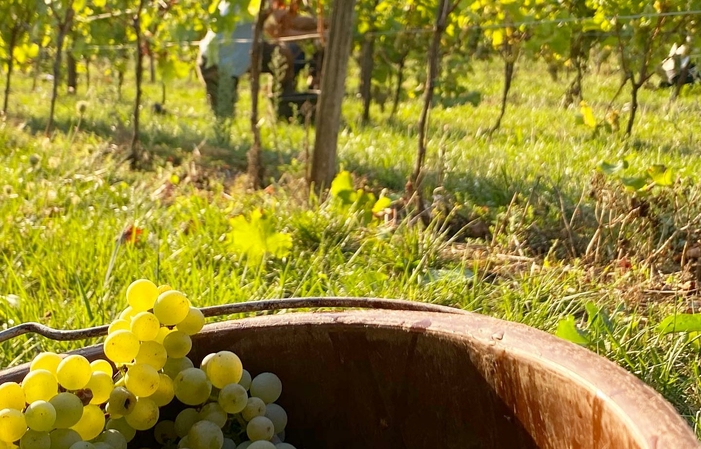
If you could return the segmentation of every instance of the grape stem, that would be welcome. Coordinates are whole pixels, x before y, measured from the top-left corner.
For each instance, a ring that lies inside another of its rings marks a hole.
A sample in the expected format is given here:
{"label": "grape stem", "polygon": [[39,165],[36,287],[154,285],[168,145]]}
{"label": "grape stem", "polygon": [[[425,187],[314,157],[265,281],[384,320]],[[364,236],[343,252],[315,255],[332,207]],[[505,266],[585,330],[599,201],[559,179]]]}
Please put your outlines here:
{"label": "grape stem", "polygon": [[[204,307],[199,309],[205,317],[209,317],[287,309],[352,308],[431,312],[458,314],[466,314],[470,313],[460,309],[434,304],[392,299],[353,297],[310,297],[308,298],[292,298],[260,300]],[[106,335],[108,330],[108,325],[74,330],[59,330],[34,322],[28,322],[0,331],[0,343],[28,333],[35,333],[56,341],[69,341],[89,339]]]}

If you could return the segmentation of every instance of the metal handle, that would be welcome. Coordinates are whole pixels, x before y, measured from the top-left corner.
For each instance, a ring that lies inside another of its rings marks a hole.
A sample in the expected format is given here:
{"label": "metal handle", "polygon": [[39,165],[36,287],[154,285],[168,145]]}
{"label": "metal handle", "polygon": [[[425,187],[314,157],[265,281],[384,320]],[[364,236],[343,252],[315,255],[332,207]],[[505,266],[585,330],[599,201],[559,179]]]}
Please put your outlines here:
{"label": "metal handle", "polygon": [[[455,314],[467,314],[468,312],[458,309],[434,304],[392,299],[353,297],[311,297],[307,298],[294,298],[274,299],[210,306],[199,309],[205,317],[287,309],[314,308],[354,308],[410,311],[433,312]],[[28,322],[0,331],[0,343],[27,333],[35,333],[56,341],[71,341],[99,337],[107,334],[108,325],[74,330],[59,330],[34,322]]]}

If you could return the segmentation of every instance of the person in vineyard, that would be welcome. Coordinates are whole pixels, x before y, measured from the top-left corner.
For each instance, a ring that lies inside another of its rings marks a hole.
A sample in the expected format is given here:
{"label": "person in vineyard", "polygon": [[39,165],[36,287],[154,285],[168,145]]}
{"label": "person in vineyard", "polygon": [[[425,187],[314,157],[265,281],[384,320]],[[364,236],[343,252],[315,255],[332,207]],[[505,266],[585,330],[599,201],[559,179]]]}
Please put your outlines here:
{"label": "person in vineyard", "polygon": [[[197,67],[200,79],[205,84],[208,100],[216,115],[225,117],[233,115],[239,78],[250,70],[251,62],[251,50],[256,17],[249,16],[237,22],[233,31],[226,35],[209,30],[204,39],[200,41]],[[305,56],[300,47],[293,43],[275,42],[281,38],[316,34],[318,27],[318,19],[310,15],[302,15],[299,11],[297,0],[293,0],[289,6],[285,0],[272,0],[270,8],[261,13],[265,15],[262,67],[262,72],[275,75],[277,62],[275,58],[282,58],[283,66],[276,69],[282,77],[278,80],[283,94],[294,92],[296,76],[305,64]],[[228,14],[229,4],[223,1],[220,5],[222,15]],[[241,17],[245,14],[236,11]]]}

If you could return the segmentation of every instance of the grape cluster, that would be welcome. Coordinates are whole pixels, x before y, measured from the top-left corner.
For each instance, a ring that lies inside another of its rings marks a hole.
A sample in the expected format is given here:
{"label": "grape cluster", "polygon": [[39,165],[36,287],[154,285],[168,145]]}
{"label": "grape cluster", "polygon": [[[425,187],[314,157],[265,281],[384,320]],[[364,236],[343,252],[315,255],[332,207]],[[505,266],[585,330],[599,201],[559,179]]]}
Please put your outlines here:
{"label": "grape cluster", "polygon": [[[110,326],[103,347],[107,360],[100,359],[90,362],[81,355],[62,356],[46,351],[35,357],[21,383],[7,382],[0,385],[0,449],[103,449],[126,449],[139,431],[150,431],[161,449],[296,449],[284,441],[287,413],[276,402],[282,393],[282,383],[274,373],[262,373],[252,378],[237,355],[229,351],[214,352],[204,358],[199,368],[187,357],[192,347],[191,337],[204,327],[204,316],[183,294],[166,285],[158,286],[145,278],[132,283],[126,291],[128,306]],[[175,400],[184,405],[174,420],[161,420],[161,409]]]}

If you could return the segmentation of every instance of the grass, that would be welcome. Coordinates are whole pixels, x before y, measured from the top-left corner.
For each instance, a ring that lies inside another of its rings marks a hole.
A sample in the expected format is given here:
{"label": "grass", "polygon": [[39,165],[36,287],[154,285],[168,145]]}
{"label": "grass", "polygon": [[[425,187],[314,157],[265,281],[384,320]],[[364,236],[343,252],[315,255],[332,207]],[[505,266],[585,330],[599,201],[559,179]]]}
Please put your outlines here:
{"label": "grass", "polygon": [[[127,82],[120,101],[113,80],[93,76],[93,87],[74,96],[62,95],[57,108],[58,131],[49,140],[43,136],[50,86],[43,84],[31,93],[31,80],[19,77],[14,85],[10,115],[0,126],[0,323],[5,327],[32,320],[65,330],[109,323],[125,305],[125,289],[132,280],[144,276],[187,292],[198,306],[277,297],[324,295],[370,296],[409,299],[459,307],[554,332],[561,320],[571,315],[589,332],[590,348],[621,365],[662,393],[700,434],[699,343],[687,334],[660,335],[654,327],[664,316],[695,307],[695,266],[675,260],[698,238],[699,157],[695,132],[701,124],[697,90],[692,89],[670,107],[667,92],[644,89],[634,135],[627,140],[575,124],[578,108],[564,110],[559,103],[567,81],[552,82],[539,64],[526,64],[519,69],[502,129],[490,137],[483,133],[497,118],[502,68],[495,62],[477,62],[461,80],[485,98],[479,106],[436,107],[431,114],[431,129],[424,187],[436,210],[452,211],[447,223],[438,216],[427,230],[403,220],[395,224],[364,223],[329,200],[310,202],[298,181],[304,170],[305,128],[274,122],[265,110],[266,178],[272,187],[260,192],[245,192],[240,177],[250,139],[246,114],[240,114],[224,135],[213,123],[201,88],[194,79],[180,81],[169,87],[166,116],[153,115],[145,104],[142,138],[153,158],[151,171],[133,172],[125,161],[133,93]],[[360,126],[360,103],[350,97],[344,107],[344,128],[339,139],[339,163],[376,194],[384,187],[399,194],[413,165],[419,100],[404,101],[393,119],[373,105],[371,125]],[[276,230],[292,236],[291,254],[249,265],[229,243],[230,218],[257,208],[266,211]],[[600,160],[615,162],[624,156],[630,157],[629,176],[644,172],[651,164],[666,164],[679,179],[673,188],[657,189],[644,198],[626,191],[617,179],[596,173]],[[4,367],[27,361],[40,350],[69,350],[92,342],[56,343],[32,335],[0,344],[0,361]],[[588,75],[583,93],[600,120],[618,85],[616,74]],[[489,235],[470,239],[454,231],[477,217],[489,225]],[[610,326],[588,323],[587,302],[608,312]],[[129,225],[144,230],[137,242],[119,241]],[[160,99],[160,85],[146,84],[146,99]],[[76,113],[76,101],[90,102],[83,118]],[[243,94],[238,111],[248,111],[249,99]],[[648,212],[643,215],[634,201],[645,202]],[[624,109],[625,93],[613,105]],[[432,196],[440,178],[443,189]]]}

